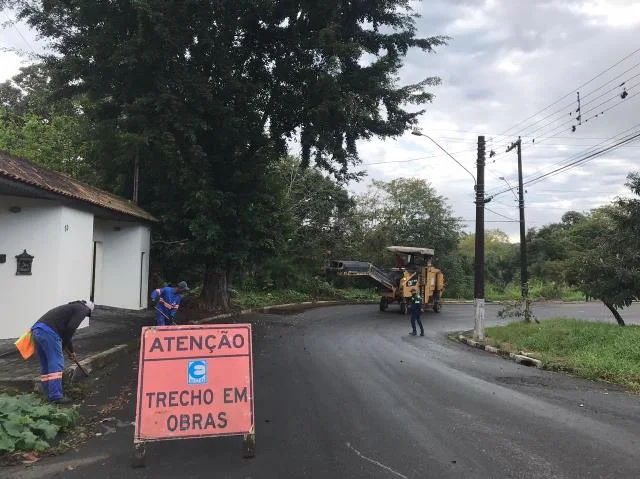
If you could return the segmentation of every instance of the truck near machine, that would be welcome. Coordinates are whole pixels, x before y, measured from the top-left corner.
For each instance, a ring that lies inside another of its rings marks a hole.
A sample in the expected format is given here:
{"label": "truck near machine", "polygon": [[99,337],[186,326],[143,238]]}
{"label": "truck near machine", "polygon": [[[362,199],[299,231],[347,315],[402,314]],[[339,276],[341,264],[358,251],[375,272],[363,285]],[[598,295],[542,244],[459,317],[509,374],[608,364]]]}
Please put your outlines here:
{"label": "truck near machine", "polygon": [[443,294],[445,286],[443,273],[431,263],[435,253],[433,249],[427,248],[400,246],[388,246],[387,251],[395,254],[395,268],[380,268],[369,262],[344,260],[338,260],[330,261],[325,270],[329,273],[347,277],[366,277],[370,279],[376,284],[380,298],[380,311],[386,311],[390,304],[398,303],[402,314],[407,314],[413,289],[418,291],[423,300],[423,309],[430,307],[437,313],[441,311]]}

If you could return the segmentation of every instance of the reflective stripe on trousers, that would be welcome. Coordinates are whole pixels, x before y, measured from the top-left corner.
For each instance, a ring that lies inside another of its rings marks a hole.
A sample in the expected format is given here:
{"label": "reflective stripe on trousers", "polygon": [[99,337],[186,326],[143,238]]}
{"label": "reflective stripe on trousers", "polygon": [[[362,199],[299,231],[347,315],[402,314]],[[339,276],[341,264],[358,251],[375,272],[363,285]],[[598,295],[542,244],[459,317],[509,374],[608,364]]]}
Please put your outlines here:
{"label": "reflective stripe on trousers", "polygon": [[32,330],[33,337],[36,344],[36,352],[40,361],[41,373],[41,384],[49,400],[52,401],[57,400],[63,397],[62,379],[64,367],[64,359],[62,349],[62,341],[59,335],[48,328],[34,327]]}

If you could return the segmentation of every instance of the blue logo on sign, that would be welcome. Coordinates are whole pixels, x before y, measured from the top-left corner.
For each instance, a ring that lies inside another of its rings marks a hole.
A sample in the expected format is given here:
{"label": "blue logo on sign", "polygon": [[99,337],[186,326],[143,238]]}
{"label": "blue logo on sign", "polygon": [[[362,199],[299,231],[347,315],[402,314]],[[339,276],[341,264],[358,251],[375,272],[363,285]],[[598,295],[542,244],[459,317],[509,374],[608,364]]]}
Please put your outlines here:
{"label": "blue logo on sign", "polygon": [[207,362],[204,360],[194,360],[188,362],[188,384],[207,384]]}

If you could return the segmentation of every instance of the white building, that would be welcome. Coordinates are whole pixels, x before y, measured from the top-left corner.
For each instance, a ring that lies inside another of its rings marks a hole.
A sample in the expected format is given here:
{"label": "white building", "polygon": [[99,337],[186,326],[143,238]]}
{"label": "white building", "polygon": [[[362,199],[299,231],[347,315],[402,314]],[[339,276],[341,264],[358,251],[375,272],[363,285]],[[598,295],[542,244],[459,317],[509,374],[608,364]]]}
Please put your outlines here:
{"label": "white building", "polygon": [[19,337],[43,314],[53,307],[76,299],[92,298],[96,304],[127,309],[139,310],[147,307],[150,240],[150,226],[156,219],[132,202],[77,181],[67,176],[20,158],[13,157],[0,150],[0,312],[0,339]]}

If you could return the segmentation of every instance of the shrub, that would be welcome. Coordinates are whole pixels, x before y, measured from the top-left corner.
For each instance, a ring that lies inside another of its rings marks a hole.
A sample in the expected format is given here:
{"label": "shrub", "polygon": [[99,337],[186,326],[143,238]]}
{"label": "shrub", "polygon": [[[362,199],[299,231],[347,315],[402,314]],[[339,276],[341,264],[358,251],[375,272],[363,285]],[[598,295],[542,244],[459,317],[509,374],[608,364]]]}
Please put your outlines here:
{"label": "shrub", "polygon": [[79,412],[74,408],[60,409],[56,406],[46,403],[33,394],[14,396],[0,394],[0,452],[8,453],[16,451],[46,451],[50,446],[49,441],[53,440],[59,432],[76,424],[79,418]]}

